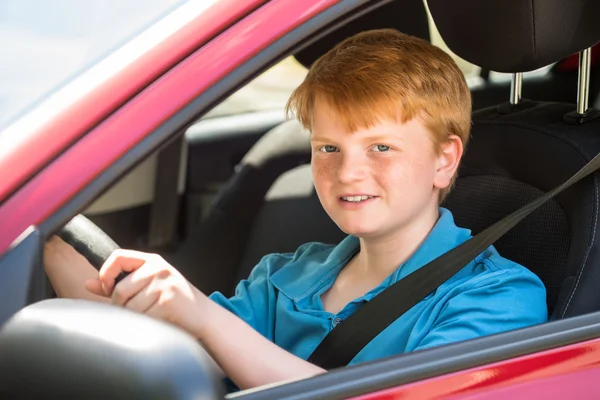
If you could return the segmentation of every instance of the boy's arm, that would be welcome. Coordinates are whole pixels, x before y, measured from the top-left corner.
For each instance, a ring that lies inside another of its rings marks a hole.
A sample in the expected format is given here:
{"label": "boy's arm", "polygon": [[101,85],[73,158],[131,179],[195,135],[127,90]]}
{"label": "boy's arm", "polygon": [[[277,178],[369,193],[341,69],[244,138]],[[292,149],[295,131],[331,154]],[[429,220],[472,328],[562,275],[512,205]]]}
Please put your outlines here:
{"label": "boy's arm", "polygon": [[[272,343],[242,320],[198,291],[197,298],[201,306],[194,318],[205,321],[201,329],[191,333],[200,340],[230,378],[241,388],[248,388],[280,381],[305,378],[325,371],[289,353]],[[58,237],[54,236],[46,244],[44,254],[44,262],[47,274],[57,295],[61,297],[84,299],[108,303],[112,300],[104,295],[93,294],[86,289],[86,281],[98,279],[98,271],[80,254]],[[244,293],[247,297],[234,302],[236,308],[243,308],[242,303],[247,307],[253,302],[269,307],[258,298],[267,297],[266,280],[261,277],[243,287]],[[263,326],[267,321],[252,321]],[[242,311],[252,314],[251,310]],[[256,275],[260,275],[260,271],[256,271]]]}
{"label": "boy's arm", "polygon": [[326,371],[290,353],[273,343],[277,294],[269,279],[271,274],[290,261],[286,254],[273,254],[264,257],[251,272],[249,277],[238,284],[234,296],[227,298],[217,291],[207,298],[202,294],[201,301],[203,310],[198,317],[206,321],[202,330],[196,333],[197,337],[234,383],[239,387],[244,389],[277,382],[301,379],[325,372]]}
{"label": "boy's arm", "polygon": [[71,246],[66,243],[57,236],[53,236],[45,245],[44,252],[44,264],[47,275],[57,295],[64,298],[75,298],[103,302],[110,302],[106,297],[96,295],[91,293],[85,289],[85,282],[90,279],[94,279],[98,277],[98,271],[80,254]]}
{"label": "boy's arm", "polygon": [[[214,294],[209,298],[192,285],[172,266],[158,255],[126,250],[114,251],[100,270],[97,279],[86,283],[86,289],[95,294],[110,298],[110,303],[177,325],[198,339],[217,362],[225,373],[242,389],[289,380],[305,378],[325,371],[291,354],[269,341],[274,321],[270,312],[275,304],[268,278],[269,260],[263,260],[253,271],[249,279],[241,282],[238,286],[236,296],[225,300],[221,294]],[[131,273],[115,286],[115,278],[122,272]]]}
{"label": "boy's arm", "polygon": [[326,371],[288,352],[271,342],[235,315],[207,298],[206,303],[199,318],[203,318],[207,321],[202,331],[195,333],[197,337],[229,377],[242,389],[265,385],[282,381],[296,380],[305,378],[326,372]]}

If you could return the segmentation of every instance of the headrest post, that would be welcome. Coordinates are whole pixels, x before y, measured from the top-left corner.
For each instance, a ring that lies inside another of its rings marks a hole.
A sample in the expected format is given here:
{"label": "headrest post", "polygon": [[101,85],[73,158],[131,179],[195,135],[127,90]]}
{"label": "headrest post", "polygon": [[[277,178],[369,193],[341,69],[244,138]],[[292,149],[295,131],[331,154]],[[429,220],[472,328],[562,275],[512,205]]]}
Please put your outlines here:
{"label": "headrest post", "polygon": [[588,110],[589,92],[589,85],[591,65],[591,48],[588,48],[579,53],[579,68],[578,87],[577,110],[578,114],[582,115]]}
{"label": "headrest post", "polygon": [[512,105],[516,105],[520,103],[522,91],[522,83],[523,73],[519,72],[517,73],[512,73],[510,103]]}

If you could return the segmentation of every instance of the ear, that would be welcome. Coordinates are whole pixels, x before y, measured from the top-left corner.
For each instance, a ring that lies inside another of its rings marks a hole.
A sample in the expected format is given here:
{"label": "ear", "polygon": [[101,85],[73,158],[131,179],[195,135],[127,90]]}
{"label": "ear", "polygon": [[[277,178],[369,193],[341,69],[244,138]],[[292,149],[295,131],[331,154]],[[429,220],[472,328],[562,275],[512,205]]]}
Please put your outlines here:
{"label": "ear", "polygon": [[441,146],[441,150],[437,156],[436,170],[433,184],[435,188],[442,189],[448,187],[452,181],[452,179],[456,173],[463,154],[463,145],[461,139],[456,135],[450,135],[445,143]]}

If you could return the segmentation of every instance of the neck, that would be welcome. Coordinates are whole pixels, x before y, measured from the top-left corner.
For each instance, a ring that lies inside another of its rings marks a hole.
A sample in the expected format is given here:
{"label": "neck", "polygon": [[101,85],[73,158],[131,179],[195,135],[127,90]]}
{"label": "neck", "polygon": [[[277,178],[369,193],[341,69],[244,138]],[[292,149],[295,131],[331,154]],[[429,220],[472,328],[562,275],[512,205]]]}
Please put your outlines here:
{"label": "neck", "polygon": [[395,231],[383,236],[370,238],[360,238],[360,251],[355,259],[356,267],[369,276],[384,279],[394,271],[402,264],[418,249],[435,225],[439,217],[439,209],[436,202],[435,207],[428,207],[422,211],[419,215],[412,219]]}

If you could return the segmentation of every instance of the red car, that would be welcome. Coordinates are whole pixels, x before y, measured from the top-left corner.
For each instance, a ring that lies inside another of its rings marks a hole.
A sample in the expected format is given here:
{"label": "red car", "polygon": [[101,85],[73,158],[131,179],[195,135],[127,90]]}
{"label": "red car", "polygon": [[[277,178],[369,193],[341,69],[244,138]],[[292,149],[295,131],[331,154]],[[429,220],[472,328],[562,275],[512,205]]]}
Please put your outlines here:
{"label": "red car", "polygon": [[[318,0],[194,0],[178,3],[167,15],[35,104],[0,124],[0,398],[221,398],[226,395],[223,382],[209,358],[191,337],[168,325],[112,307],[54,298],[42,268],[43,242],[58,232],[97,266],[116,245],[159,252],[204,291],[229,291],[265,253],[288,251],[307,241],[335,242],[343,236],[320,209],[305,168],[310,156],[296,121],[285,122],[280,103],[256,111],[252,103],[262,101],[260,92],[244,92],[251,112],[218,111],[220,103],[234,98],[253,79],[291,55],[305,67],[342,39],[362,30],[389,27],[431,39],[428,15],[422,1]],[[594,47],[600,40],[597,22],[600,0],[573,0],[568,3],[487,1],[485,10],[476,0],[429,0],[429,9],[442,37],[456,54],[481,68],[483,84],[473,85],[474,110],[473,136],[454,191],[446,202],[460,224],[477,233],[568,180],[600,152],[600,120],[593,106],[598,88]],[[546,398],[599,398],[600,365],[600,243],[596,224],[600,210],[599,177],[595,173],[545,203],[495,243],[501,253],[538,273],[547,288],[550,323],[331,371],[318,377],[228,395],[245,399]],[[512,84],[489,80],[487,71],[514,73]],[[521,71],[538,71],[526,76],[521,99]]]}

